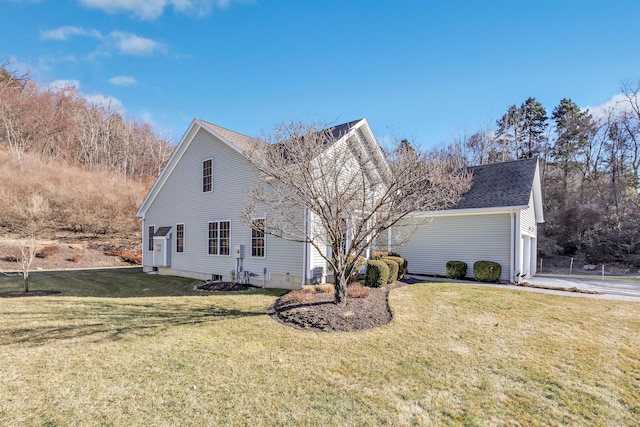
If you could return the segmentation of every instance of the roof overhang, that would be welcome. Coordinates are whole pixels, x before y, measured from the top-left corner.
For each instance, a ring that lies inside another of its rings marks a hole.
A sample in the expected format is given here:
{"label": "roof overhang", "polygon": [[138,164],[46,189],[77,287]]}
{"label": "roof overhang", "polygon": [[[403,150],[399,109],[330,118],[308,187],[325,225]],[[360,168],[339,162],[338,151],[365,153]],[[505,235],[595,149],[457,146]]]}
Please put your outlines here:
{"label": "roof overhang", "polygon": [[530,206],[527,205],[523,205],[519,206],[499,207],[480,208],[458,209],[450,209],[434,211],[427,211],[415,212],[409,216],[411,217],[425,218],[431,217],[454,216],[484,215],[497,214],[505,214],[526,209]]}

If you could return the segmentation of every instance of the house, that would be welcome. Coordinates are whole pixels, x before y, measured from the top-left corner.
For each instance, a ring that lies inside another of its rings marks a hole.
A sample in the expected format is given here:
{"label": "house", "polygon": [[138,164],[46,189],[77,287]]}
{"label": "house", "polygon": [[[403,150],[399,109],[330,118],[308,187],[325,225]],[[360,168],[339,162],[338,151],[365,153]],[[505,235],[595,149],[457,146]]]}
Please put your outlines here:
{"label": "house", "polygon": [[[249,160],[247,154],[253,145],[266,143],[196,118],[191,124],[137,212],[137,216],[142,219],[143,249],[143,271],[209,280],[241,280],[259,286],[297,289],[307,282],[326,280],[326,263],[317,249],[310,244],[281,239],[256,230],[242,223],[241,218],[249,190],[260,178],[259,172]],[[345,144],[360,144],[374,151],[380,149],[366,119],[361,119],[330,128],[334,141],[332,148]],[[310,212],[300,208],[300,218],[309,227],[318,226]],[[265,221],[268,211],[254,217],[256,222]]]}
{"label": "house", "polygon": [[[254,183],[260,181],[260,173],[246,155],[253,146],[266,143],[195,118],[137,212],[142,221],[143,271],[209,280],[240,280],[259,286],[295,289],[307,283],[326,280],[326,262],[322,256],[330,253],[328,248],[317,248],[308,243],[280,239],[248,226],[241,221],[247,194]],[[419,213],[414,219],[420,223],[414,236],[397,250],[409,261],[410,272],[444,275],[446,261],[461,260],[472,266],[474,261],[484,259],[499,262],[503,268],[502,279],[512,282],[535,273],[536,257],[536,224],[543,221],[538,164],[534,159],[471,168],[474,175],[473,185],[455,208],[444,211]],[[335,141],[331,147],[362,147],[374,157],[380,149],[366,118],[333,127],[330,131]],[[318,225],[310,211],[300,207],[300,221],[312,229]],[[253,217],[254,225],[263,223],[270,213],[262,211]],[[374,162],[383,169],[383,156]],[[397,228],[391,228],[389,233],[397,232]]]}
{"label": "house", "polygon": [[515,161],[478,166],[470,168],[473,178],[472,185],[455,207],[437,212],[424,212],[414,217],[413,221],[421,221],[410,240],[396,249],[409,263],[409,273],[445,276],[447,261],[460,260],[468,264],[467,277],[473,277],[472,266],[477,260],[487,260],[499,263],[502,268],[501,280],[515,283],[535,275],[537,263],[537,224],[544,223],[539,164],[537,159],[524,159]]}

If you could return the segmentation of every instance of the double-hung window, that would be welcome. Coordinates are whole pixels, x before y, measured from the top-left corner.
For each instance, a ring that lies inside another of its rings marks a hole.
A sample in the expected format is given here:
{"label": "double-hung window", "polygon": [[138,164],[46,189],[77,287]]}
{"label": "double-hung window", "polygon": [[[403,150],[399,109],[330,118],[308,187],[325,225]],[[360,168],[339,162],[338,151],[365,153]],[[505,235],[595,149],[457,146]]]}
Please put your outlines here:
{"label": "double-hung window", "polygon": [[148,227],[148,249],[149,251],[153,251],[154,249],[154,243],[155,225],[154,227],[153,225]]}
{"label": "double-hung window", "polygon": [[208,235],[208,254],[215,255],[230,255],[230,221],[215,221],[209,222]]}
{"label": "double-hung window", "polygon": [[251,257],[265,257],[266,254],[265,249],[265,219],[254,219],[253,222],[252,234],[251,245]]}
{"label": "double-hung window", "polygon": [[203,161],[202,175],[203,173],[202,184],[203,192],[212,192],[213,176],[213,170],[212,159],[208,159],[208,160]]}
{"label": "double-hung window", "polygon": [[183,224],[177,224],[176,227],[176,252],[179,253],[183,253],[184,251],[185,235],[184,233],[185,229],[185,225]]}

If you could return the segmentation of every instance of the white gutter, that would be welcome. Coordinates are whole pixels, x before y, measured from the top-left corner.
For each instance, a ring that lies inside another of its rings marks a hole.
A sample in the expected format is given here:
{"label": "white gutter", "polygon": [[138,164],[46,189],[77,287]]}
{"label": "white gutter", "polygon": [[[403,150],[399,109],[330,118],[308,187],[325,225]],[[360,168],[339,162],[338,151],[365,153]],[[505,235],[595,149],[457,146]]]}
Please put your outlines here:
{"label": "white gutter", "polygon": [[424,211],[412,213],[409,217],[424,217],[447,216],[474,215],[481,215],[501,213],[512,213],[517,210],[522,210],[527,209],[530,205],[519,205],[521,206],[503,207],[475,208],[461,209],[453,209],[433,211]]}

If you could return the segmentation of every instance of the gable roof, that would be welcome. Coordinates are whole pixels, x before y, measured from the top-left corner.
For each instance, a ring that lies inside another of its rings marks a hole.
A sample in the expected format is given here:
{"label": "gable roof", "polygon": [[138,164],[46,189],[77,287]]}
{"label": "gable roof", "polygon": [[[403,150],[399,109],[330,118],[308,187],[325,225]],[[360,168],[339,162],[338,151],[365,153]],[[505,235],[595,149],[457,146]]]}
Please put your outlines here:
{"label": "gable roof", "polygon": [[329,128],[328,130],[336,141],[338,140],[348,133],[352,128],[364,119],[359,119],[345,123]]}
{"label": "gable roof", "polygon": [[533,207],[536,223],[544,223],[541,184],[538,159],[533,158],[471,167],[467,169],[472,173],[473,179],[471,187],[463,196],[456,206],[442,211],[431,211],[429,215],[461,214],[468,211],[485,212],[501,212],[509,210],[520,210],[529,208],[530,197],[533,196]]}
{"label": "gable roof", "polygon": [[[257,144],[269,144],[265,142],[208,122],[196,118],[192,122],[179,143],[162,171],[158,177],[136,213],[137,217],[144,218],[145,213],[163,186],[182,156],[193,140],[198,131],[202,129],[208,132],[234,150],[244,156],[253,147]],[[330,131],[336,142],[347,135],[352,129],[356,128],[365,129],[371,137],[366,140],[375,139],[366,119],[360,119],[335,126],[328,129]]]}
{"label": "gable roof", "polygon": [[528,205],[537,166],[537,159],[523,159],[521,160],[470,167],[469,170],[473,176],[472,186],[464,195],[454,209],[465,209],[499,207],[514,207]]}
{"label": "gable roof", "polygon": [[255,145],[260,144],[264,144],[266,143],[258,139],[254,138],[248,136],[211,123],[198,119],[199,122],[203,127],[208,129],[221,136],[228,141],[232,143],[239,148],[244,151],[246,151]]}

